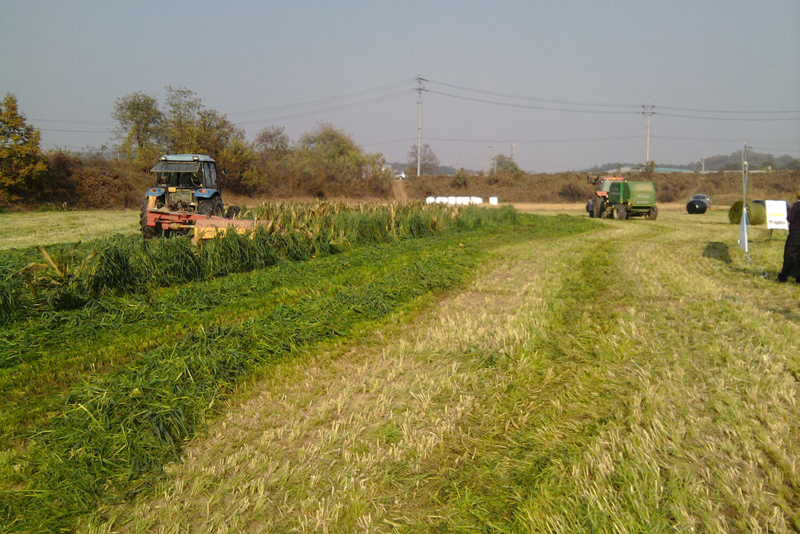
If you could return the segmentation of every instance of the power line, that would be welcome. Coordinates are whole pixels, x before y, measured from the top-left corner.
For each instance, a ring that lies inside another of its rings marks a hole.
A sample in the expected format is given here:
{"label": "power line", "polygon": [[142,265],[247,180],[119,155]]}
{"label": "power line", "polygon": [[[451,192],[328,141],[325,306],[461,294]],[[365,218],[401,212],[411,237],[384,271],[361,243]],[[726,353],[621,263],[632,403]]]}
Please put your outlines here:
{"label": "power line", "polygon": [[[650,137],[657,139],[675,140],[684,141],[722,142],[732,142],[741,143],[741,139],[725,138],[709,138],[689,137],[663,136],[653,135]],[[800,140],[787,141],[783,140],[765,140],[760,143],[777,144],[800,145]]]}
{"label": "power line", "polygon": [[418,140],[415,138],[408,138],[404,139],[400,139],[389,141],[385,141],[381,142],[359,145],[363,147],[368,147],[384,145],[400,143],[414,142]]}
{"label": "power line", "polygon": [[117,122],[115,121],[101,121],[79,120],[69,120],[47,119],[41,119],[31,118],[25,120],[38,122],[57,123],[65,123],[88,124],[112,124]]}
{"label": "power line", "polygon": [[717,110],[682,108],[663,106],[659,108],[674,111],[694,112],[701,113],[713,113],[736,114],[795,114],[800,113],[800,110],[765,111],[745,111],[737,110],[733,111]]}
{"label": "power line", "polygon": [[[278,113],[318,106],[326,105],[347,100],[376,94],[405,86],[411,88],[411,84],[415,83],[415,79],[408,79],[389,84],[345,94],[320,99],[256,110],[237,112],[226,114],[226,117],[233,117],[262,114]],[[409,94],[409,90],[353,103],[336,106],[330,106],[319,110],[295,114],[289,114],[272,118],[256,119],[248,121],[232,121],[238,124],[246,124],[298,118],[320,113],[351,108],[389,100]],[[32,118],[26,120],[39,123],[92,124],[116,124],[116,121],[61,120],[57,119],[46,119]],[[105,131],[66,129],[38,128],[42,131],[81,133],[106,133]]]}
{"label": "power line", "polygon": [[601,103],[594,103],[540,98],[481,90],[454,85],[441,82],[431,81],[431,83],[448,87],[476,93],[513,99],[517,99],[536,102],[545,103],[565,105],[600,107],[638,108],[638,105]]}
{"label": "power line", "polygon": [[577,113],[598,114],[622,114],[626,115],[639,114],[635,111],[610,111],[579,109],[571,109],[536,106],[514,103],[496,101],[477,98],[440,92],[438,91],[428,90],[427,92],[453,98],[477,102],[509,107],[540,110]]}
{"label": "power line", "polygon": [[56,129],[36,128],[41,131],[54,132],[58,132],[81,133],[114,133],[110,130],[84,130],[62,129]]}
{"label": "power line", "polygon": [[[593,103],[589,102],[549,99],[475,89],[441,82],[431,81],[429,83],[475,93],[511,99],[543,103],[573,106],[581,106],[601,108],[605,107],[616,108],[639,108],[640,106],[631,104]],[[800,114],[800,110],[753,111],[749,110],[740,111],[722,110],[716,110],[659,106],[659,108],[669,111],[679,111],[691,113],[742,115],[775,115]],[[527,107],[531,109],[570,112],[604,113],[598,110],[580,110],[559,108],[527,106],[475,98],[433,91],[429,92],[451,97],[513,107]],[[658,113],[665,116],[705,120],[750,121],[783,121],[800,120],[800,117],[777,118],[771,117],[762,118],[716,117],[704,117],[671,113]],[[607,113],[625,113],[624,111],[604,112]]]}
{"label": "power line", "polygon": [[487,143],[506,144],[510,143],[523,144],[549,144],[572,143],[595,142],[629,140],[641,139],[645,136],[639,135],[634,136],[604,137],[569,139],[552,139],[522,140],[516,139],[512,140],[508,139],[466,139],[444,138],[427,137],[422,140],[452,142],[479,143]]}
{"label": "power line", "polygon": [[[749,118],[727,117],[707,117],[668,113],[658,113],[662,116],[701,120],[724,121],[762,122],[793,121],[800,121],[800,117],[774,118]],[[799,113],[797,112],[786,112],[789,113]]]}
{"label": "power line", "polygon": [[272,123],[281,120],[286,120],[300,118],[334,111],[338,111],[386,101],[409,95],[412,91],[406,90],[401,92],[383,96],[367,100],[309,111],[305,112],[274,117],[244,121],[236,121],[235,124],[239,125],[265,123],[268,122]]}
{"label": "power line", "polygon": [[410,86],[410,84],[415,82],[415,79],[409,79],[373,88],[321,99],[291,104],[256,110],[237,112],[228,114],[229,117],[244,115],[263,114],[275,113],[329,104],[341,101],[379,93],[405,86]]}

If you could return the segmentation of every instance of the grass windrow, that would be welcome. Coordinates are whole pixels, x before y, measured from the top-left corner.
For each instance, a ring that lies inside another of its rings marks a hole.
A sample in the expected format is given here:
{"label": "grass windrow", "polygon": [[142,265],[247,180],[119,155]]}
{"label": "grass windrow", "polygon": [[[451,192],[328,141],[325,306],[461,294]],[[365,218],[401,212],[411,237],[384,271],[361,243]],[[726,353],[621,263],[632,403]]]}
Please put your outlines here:
{"label": "grass windrow", "polygon": [[[0,418],[3,452],[0,458],[0,522],[13,531],[46,531],[71,528],[78,516],[92,510],[101,500],[115,499],[148,486],[166,464],[178,459],[186,442],[215,414],[228,394],[256,369],[323,344],[353,339],[397,313],[424,305],[432,296],[462,285],[477,267],[486,247],[509,240],[539,238],[589,230],[595,225],[579,219],[522,217],[511,210],[463,210],[417,207],[338,209],[319,204],[310,206],[284,206],[276,213],[255,215],[262,220],[275,217],[254,239],[227,237],[195,251],[178,239],[144,244],[123,237],[76,248],[85,255],[99,251],[90,275],[76,276],[60,284],[86,300],[80,305],[58,307],[14,285],[13,268],[5,267],[9,298],[17,299],[1,335],[0,390],[6,402]],[[22,251],[18,257],[23,264],[33,253]]]}

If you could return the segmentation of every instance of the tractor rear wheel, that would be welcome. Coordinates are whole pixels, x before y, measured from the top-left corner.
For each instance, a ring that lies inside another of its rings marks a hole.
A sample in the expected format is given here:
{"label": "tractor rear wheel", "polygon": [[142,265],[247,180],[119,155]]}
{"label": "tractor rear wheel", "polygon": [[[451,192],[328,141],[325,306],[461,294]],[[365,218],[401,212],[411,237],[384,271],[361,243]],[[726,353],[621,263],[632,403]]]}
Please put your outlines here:
{"label": "tractor rear wheel", "polygon": [[202,215],[209,215],[219,217],[224,217],[223,204],[219,196],[215,196],[210,199],[201,200],[198,209],[198,213]]}

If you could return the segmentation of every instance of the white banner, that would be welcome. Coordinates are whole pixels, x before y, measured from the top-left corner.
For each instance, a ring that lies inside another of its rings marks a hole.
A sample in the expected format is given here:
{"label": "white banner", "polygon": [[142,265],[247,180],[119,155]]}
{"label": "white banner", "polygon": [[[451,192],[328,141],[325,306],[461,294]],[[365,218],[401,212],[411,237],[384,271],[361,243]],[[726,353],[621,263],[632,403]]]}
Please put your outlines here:
{"label": "white banner", "polygon": [[789,224],[787,220],[787,206],[785,201],[765,200],[766,207],[767,221],[768,229],[776,229],[789,230]]}

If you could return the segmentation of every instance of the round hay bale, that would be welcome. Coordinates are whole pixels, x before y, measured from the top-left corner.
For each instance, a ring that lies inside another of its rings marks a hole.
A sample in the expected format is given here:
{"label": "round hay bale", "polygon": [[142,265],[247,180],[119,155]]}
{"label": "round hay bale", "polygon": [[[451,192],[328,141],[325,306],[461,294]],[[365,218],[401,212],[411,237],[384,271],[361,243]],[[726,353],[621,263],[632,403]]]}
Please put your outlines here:
{"label": "round hay bale", "polygon": [[707,205],[705,202],[698,200],[692,200],[687,203],[687,212],[690,214],[704,214],[707,210]]}
{"label": "round hay bale", "polygon": [[[753,202],[748,202],[747,204],[749,224],[754,225],[764,224],[766,221],[766,208],[761,204]],[[729,220],[731,224],[738,224],[741,222],[743,201],[738,201],[733,204],[729,210]]]}

